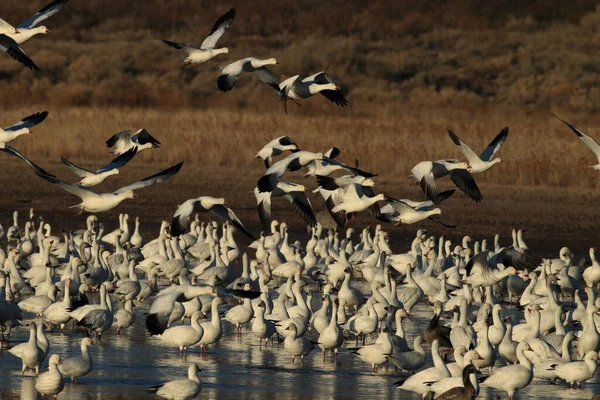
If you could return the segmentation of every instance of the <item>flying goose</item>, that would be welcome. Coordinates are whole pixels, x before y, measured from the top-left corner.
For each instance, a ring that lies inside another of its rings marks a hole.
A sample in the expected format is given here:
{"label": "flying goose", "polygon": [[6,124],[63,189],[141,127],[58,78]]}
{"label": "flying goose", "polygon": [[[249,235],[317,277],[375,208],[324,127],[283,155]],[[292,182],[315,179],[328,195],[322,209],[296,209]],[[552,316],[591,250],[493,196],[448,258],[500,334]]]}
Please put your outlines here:
{"label": "flying goose", "polygon": [[220,91],[225,92],[231,90],[237,82],[239,76],[244,72],[252,72],[262,81],[273,87],[277,85],[279,81],[277,77],[265,66],[269,65],[280,64],[275,58],[271,58],[262,60],[254,57],[249,57],[237,61],[222,68],[221,74],[218,78],[217,85]]}
{"label": "flying goose", "polygon": [[490,143],[488,146],[479,156],[451,130],[448,130],[448,133],[454,143],[468,160],[470,166],[467,170],[472,174],[481,173],[487,171],[494,165],[503,161],[500,158],[492,159],[495,154],[502,146],[506,140],[508,135],[508,127],[505,127]]}
{"label": "flying goose", "polygon": [[448,176],[458,188],[476,202],[480,202],[483,198],[472,175],[468,172],[469,164],[455,160],[439,160],[437,161],[423,161],[416,165],[411,171],[414,177],[419,183],[427,198],[437,204],[441,201],[435,182],[435,180],[443,177]]}
{"label": "flying goose", "polygon": [[125,130],[117,133],[107,140],[106,144],[108,148],[115,146],[115,149],[111,150],[110,152],[115,155],[120,155],[134,147],[137,147],[137,151],[140,152],[146,149],[153,148],[159,148],[161,143],[153,137],[150,134],[147,130],[143,128],[132,134],[131,130]]}
{"label": "flying goose", "polygon": [[300,80],[300,75],[292,76],[275,86],[271,85],[278,90],[278,94],[284,103],[284,109],[287,115],[287,101],[290,100],[300,106],[302,105],[295,100],[299,99],[306,99],[318,93],[319,93],[332,102],[339,106],[344,107],[349,103],[342,93],[340,87],[334,83],[331,77],[326,72],[322,71]]}
{"label": "flying goose", "polygon": [[270,166],[262,177],[258,181],[256,186],[261,193],[273,191],[279,182],[279,179],[284,175],[286,171],[296,171],[304,167],[314,160],[323,159],[325,156],[321,153],[315,153],[308,151],[302,150],[293,153]]}
{"label": "flying goose", "polygon": [[591,166],[587,166],[588,169],[593,171],[592,179],[596,178],[600,169],[600,145],[597,141],[569,123],[556,116],[554,116],[568,126],[579,138],[582,142],[592,150],[596,156],[598,160],[598,164]]}
{"label": "flying goose", "polygon": [[12,141],[21,135],[28,134],[32,133],[31,128],[39,124],[45,120],[49,113],[48,111],[43,111],[28,116],[24,118],[18,122],[6,128],[0,128],[0,143],[8,143]]}
{"label": "flying goose", "polygon": [[298,214],[309,226],[316,226],[316,218],[311,204],[305,193],[306,187],[298,184],[287,182],[279,182],[272,192],[260,192],[256,186],[253,192],[257,200],[257,210],[264,229],[269,232],[271,221],[271,197],[283,197],[291,203]]}
{"label": "flying goose", "polygon": [[139,181],[119,189],[111,193],[98,193],[86,187],[75,184],[65,182],[42,172],[36,170],[36,174],[45,180],[58,186],[64,190],[81,198],[82,202],[69,208],[80,208],[79,215],[86,211],[91,213],[104,212],[112,209],[119,205],[123,200],[137,197],[134,191],[135,190],[147,187],[160,182],[166,181],[179,172],[183,164],[183,160],[182,162],[151,176],[144,178]]}
{"label": "flying goose", "polygon": [[68,0],[54,0],[41,9],[33,16],[18,25],[17,28],[19,33],[10,33],[6,34],[11,37],[19,45],[24,43],[37,34],[47,34],[51,32],[47,27],[43,26],[35,27],[41,22],[47,19],[60,11],[67,4]]}
{"label": "flying goose", "polygon": [[210,212],[222,219],[231,223],[252,240],[257,239],[249,232],[231,209],[225,205],[226,203],[223,198],[216,198],[208,196],[202,196],[197,198],[187,200],[177,208],[172,220],[171,231],[171,236],[178,236],[185,233],[190,221],[192,212]]}
{"label": "flying goose", "polygon": [[235,18],[236,13],[236,9],[233,8],[228,11],[216,21],[209,34],[204,40],[199,48],[191,45],[163,40],[163,42],[172,47],[188,53],[187,57],[181,60],[184,65],[199,64],[206,62],[218,55],[224,53],[230,53],[227,47],[215,49],[217,42],[229,27]]}
{"label": "flying goose", "polygon": [[401,224],[413,224],[428,219],[436,222],[447,228],[455,228],[457,225],[448,225],[438,220],[435,216],[443,214],[440,208],[421,207],[419,208],[414,207],[405,201],[386,196],[385,200],[389,203],[380,209],[381,218],[379,219],[388,222],[395,222],[395,226],[399,226]]}
{"label": "flying goose", "polygon": [[28,68],[35,71],[39,73],[43,72],[27,55],[25,52],[19,45],[16,41],[6,34],[0,34],[0,50],[6,53],[14,59]]}
{"label": "flying goose", "polygon": [[300,150],[298,146],[290,137],[286,136],[282,136],[272,140],[268,143],[256,154],[255,158],[261,158],[264,162],[266,168],[270,167],[272,163],[272,157],[277,156],[288,150],[291,152],[295,152]]}
{"label": "flying goose", "polygon": [[134,157],[137,152],[137,147],[134,147],[115,158],[109,163],[95,172],[80,167],[73,163],[65,156],[61,157],[62,162],[74,173],[81,178],[82,178],[78,185],[86,187],[90,187],[95,186],[105,181],[111,175],[119,174],[118,168],[122,167],[130,161]]}

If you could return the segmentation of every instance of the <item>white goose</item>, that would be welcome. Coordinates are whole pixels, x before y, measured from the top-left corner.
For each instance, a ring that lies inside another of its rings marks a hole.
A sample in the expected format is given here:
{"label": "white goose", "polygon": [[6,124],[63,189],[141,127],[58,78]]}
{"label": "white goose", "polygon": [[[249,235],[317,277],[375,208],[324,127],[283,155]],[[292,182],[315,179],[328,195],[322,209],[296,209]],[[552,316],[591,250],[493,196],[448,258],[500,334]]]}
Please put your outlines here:
{"label": "white goose", "polygon": [[117,330],[117,335],[120,335],[120,331],[130,327],[134,324],[136,320],[136,316],[133,309],[133,300],[127,300],[122,308],[116,311],[113,323]]}
{"label": "white goose", "polygon": [[236,13],[236,9],[232,8],[219,18],[213,26],[208,36],[205,38],[200,47],[193,46],[188,44],[179,43],[163,40],[164,43],[170,46],[188,53],[187,57],[181,60],[184,65],[199,64],[206,62],[213,58],[219,54],[224,54],[229,53],[228,47],[215,49],[217,42],[226,31],[234,20]]}
{"label": "white goose", "polygon": [[62,163],[66,165],[69,169],[81,179],[77,184],[84,187],[90,187],[98,185],[102,183],[110,176],[120,174],[119,169],[129,162],[137,153],[137,147],[134,147],[118,156],[109,163],[94,172],[95,171],[88,170],[77,165],[72,162],[65,156],[61,156]]}
{"label": "white goose", "polygon": [[307,338],[303,336],[298,336],[298,329],[294,323],[290,323],[285,329],[291,333],[285,338],[284,343],[284,347],[285,351],[292,355],[292,362],[295,362],[295,358],[300,355],[302,364],[304,361],[304,357],[310,353],[314,347],[313,343]]}
{"label": "white goose", "polygon": [[533,366],[529,359],[525,356],[524,352],[531,349],[527,342],[521,342],[517,348],[517,357],[520,364],[506,366],[498,369],[485,380],[482,385],[491,387],[503,391],[507,392],[509,400],[513,400],[514,393],[530,384],[533,378]]}
{"label": "white goose", "polygon": [[106,141],[107,148],[115,147],[116,148],[110,151],[113,154],[118,156],[130,150],[136,146],[138,153],[146,149],[154,149],[159,148],[161,143],[150,134],[147,130],[143,128],[132,134],[131,130],[127,130],[121,131],[115,134]]}
{"label": "white goose", "polygon": [[277,156],[281,154],[285,151],[295,152],[300,150],[298,146],[290,137],[286,136],[282,136],[272,140],[264,146],[258,152],[255,157],[260,158],[264,161],[265,166],[268,170],[272,163],[272,157]]}
{"label": "white goose", "polygon": [[24,43],[37,34],[47,34],[51,32],[47,27],[43,26],[36,27],[36,25],[52,16],[58,12],[67,4],[68,0],[54,0],[42,8],[34,15],[27,20],[17,25],[18,33],[11,33],[9,32],[7,36],[9,36],[16,41],[19,45]]}
{"label": "white goose", "polygon": [[35,385],[35,389],[44,396],[53,396],[55,400],[57,396],[64,388],[64,382],[63,377],[58,368],[58,365],[63,363],[59,355],[53,354],[49,360],[49,367],[48,371],[40,375],[37,379]]}
{"label": "white goose", "polygon": [[240,75],[244,72],[252,72],[262,81],[272,86],[276,86],[278,82],[278,78],[265,66],[270,65],[280,64],[275,58],[264,59],[260,59],[253,57],[248,57],[230,64],[222,68],[221,74],[218,78],[217,85],[220,91],[225,92],[230,91],[236,84]]}
{"label": "white goose", "polygon": [[223,333],[222,325],[220,317],[218,311],[218,306],[225,303],[224,302],[223,298],[219,296],[215,296],[211,303],[211,321],[201,323],[204,332],[199,342],[201,349],[201,353],[206,353],[207,346],[211,344],[216,343],[221,337]]}
{"label": "white goose", "polygon": [[64,190],[81,198],[81,203],[70,208],[79,208],[81,214],[85,211],[93,213],[100,212],[104,212],[116,207],[124,200],[136,197],[135,190],[147,187],[160,182],[166,181],[179,172],[184,162],[182,162],[154,175],[148,177],[110,193],[104,193],[100,194],[88,188],[78,185],[65,182],[43,173],[38,173],[38,175],[45,180],[58,186]]}
{"label": "white goose", "polygon": [[321,331],[318,341],[319,345],[322,349],[323,357],[323,361],[325,361],[326,352],[329,350],[334,354],[334,360],[337,359],[337,355],[340,347],[342,346],[343,340],[343,335],[338,323],[338,311],[339,303],[336,298],[332,305],[331,317],[328,326]]}
{"label": "white goose", "polygon": [[91,356],[89,352],[88,346],[91,346],[91,341],[88,337],[82,339],[80,347],[81,351],[81,356],[67,357],[58,368],[61,374],[66,377],[70,377],[73,384],[76,384],[79,377],[87,375],[93,368],[93,364]]}
{"label": "white goose", "polygon": [[560,364],[553,366],[557,376],[569,383],[570,383],[571,387],[577,386],[581,389],[581,383],[593,378],[597,369],[597,364],[598,352],[594,351],[590,351],[585,356],[582,361],[578,361]]}
{"label": "white goose", "polygon": [[468,171],[469,164],[455,160],[439,160],[437,161],[423,161],[418,164],[411,170],[412,176],[416,179],[427,198],[437,204],[441,201],[436,185],[435,180],[443,177],[448,176],[458,188],[476,202],[480,202],[483,198],[474,179]]}
{"label": "white goose", "polygon": [[180,351],[180,357],[185,355],[187,357],[188,348],[197,344],[198,344],[202,337],[204,332],[202,327],[198,321],[203,315],[201,311],[195,311],[191,318],[191,325],[180,325],[166,329],[163,333],[157,336],[162,341],[168,344],[177,346]]}
{"label": "white goose", "polygon": [[280,83],[278,82],[272,86],[278,90],[282,100],[284,101],[284,109],[287,114],[287,101],[290,100],[299,105],[296,101],[298,99],[307,99],[319,93],[338,106],[344,107],[349,104],[348,101],[341,92],[341,88],[333,82],[332,78],[325,72],[322,71],[302,79],[297,75],[293,76]]}
{"label": "white goose", "polygon": [[45,120],[49,113],[50,112],[44,111],[27,116],[18,122],[8,127],[4,128],[0,128],[0,142],[4,143],[8,143],[22,135],[32,134],[31,128],[39,124]]}
{"label": "white goose", "polygon": [[592,263],[592,265],[586,268],[583,273],[583,277],[586,284],[590,288],[600,283],[600,263],[597,261],[595,256],[596,248],[592,247],[589,251],[590,258]]}
{"label": "white goose", "polygon": [[168,399],[188,400],[195,399],[201,391],[201,382],[197,375],[200,370],[196,364],[192,363],[188,368],[188,377],[187,378],[173,380],[163,384],[151,387],[149,390],[155,393],[159,396]]}
{"label": "white goose", "polygon": [[598,164],[591,166],[587,166],[588,169],[593,171],[593,178],[595,178],[600,170],[600,145],[596,140],[589,136],[585,133],[569,123],[563,120],[558,117],[556,117],[571,129],[579,138],[585,145],[589,147],[596,156],[598,160]]}
{"label": "white goose", "polygon": [[508,129],[506,126],[490,143],[488,146],[479,156],[451,130],[448,130],[448,133],[455,144],[467,159],[469,163],[469,167],[467,170],[472,174],[482,173],[493,167],[494,165],[503,162],[500,158],[492,159],[496,153],[502,146],[506,140],[508,135]]}

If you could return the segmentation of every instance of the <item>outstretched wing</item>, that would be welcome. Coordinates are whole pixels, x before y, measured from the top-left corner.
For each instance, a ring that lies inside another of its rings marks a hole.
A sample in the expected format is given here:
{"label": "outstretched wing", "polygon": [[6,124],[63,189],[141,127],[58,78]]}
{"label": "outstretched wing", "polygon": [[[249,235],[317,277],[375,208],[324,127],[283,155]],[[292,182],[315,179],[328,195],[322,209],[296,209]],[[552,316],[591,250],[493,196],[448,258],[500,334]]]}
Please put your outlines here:
{"label": "outstretched wing", "polygon": [[218,19],[212,28],[210,33],[201,44],[201,49],[213,49],[218,41],[232,23],[235,17],[237,9],[233,8],[228,11],[222,16]]}
{"label": "outstretched wing", "polygon": [[269,231],[270,227],[271,219],[271,192],[261,192],[258,187],[255,187],[254,194],[257,200],[257,209],[262,226],[265,231]]}
{"label": "outstretched wing", "polygon": [[304,192],[295,191],[289,193],[284,196],[293,206],[297,214],[310,226],[316,226],[316,218],[311,204],[309,200]]}
{"label": "outstretched wing", "polygon": [[182,50],[188,54],[194,51],[199,50],[200,50],[200,48],[189,44],[174,42],[166,40],[163,40],[164,43],[176,49]]}
{"label": "outstretched wing", "polygon": [[532,271],[540,264],[540,261],[534,257],[530,256],[527,252],[521,252],[513,248],[504,248],[489,260],[494,263],[502,263],[506,267],[512,266],[519,270],[523,270]]}
{"label": "outstretched wing", "polygon": [[213,205],[209,211],[224,220],[230,222],[247,236],[253,240],[256,240],[256,237],[249,232],[235,214],[231,209],[224,205]]}
{"label": "outstretched wing", "polygon": [[22,154],[19,151],[12,147],[6,145],[2,148],[0,148],[0,151],[2,151],[17,157],[24,161],[31,167],[35,170],[38,175],[41,174],[46,175],[50,177],[55,177],[55,176],[49,173],[37,165]]}
{"label": "outstretched wing", "polygon": [[478,155],[450,129],[448,129],[448,133],[450,137],[454,143],[459,149],[467,159],[470,164],[474,164],[480,162],[480,159]]}
{"label": "outstretched wing", "polygon": [[189,199],[179,206],[176,211],[172,219],[171,228],[170,232],[172,236],[178,236],[184,233],[187,229],[190,223],[191,215],[194,211],[200,212],[204,212],[209,211],[201,206],[201,201],[197,199]]}
{"label": "outstretched wing", "polygon": [[419,183],[422,190],[428,199],[437,204],[440,202],[437,188],[435,183],[435,179],[432,171],[434,162],[428,161],[423,161],[416,165],[411,171],[411,172],[415,178]]}
{"label": "outstretched wing", "polygon": [[508,127],[504,127],[501,131],[490,143],[486,149],[482,152],[480,156],[481,160],[486,161],[490,161],[496,153],[502,146],[506,140],[508,135]]}
{"label": "outstretched wing", "polygon": [[355,175],[361,176],[366,178],[370,178],[378,175],[376,174],[370,173],[357,168],[351,167],[332,158],[325,156],[324,155],[323,160],[331,164],[337,165]]}
{"label": "outstretched wing", "polygon": [[116,145],[118,141],[122,140],[126,141],[130,141],[131,139],[131,130],[126,130],[118,132],[109,138],[106,142],[106,144],[108,148],[112,147]]}
{"label": "outstretched wing", "polygon": [[473,177],[467,170],[463,169],[455,169],[450,173],[450,178],[458,188],[466,194],[473,200],[476,202],[480,202],[483,198]]}
{"label": "outstretched wing", "polygon": [[54,0],[41,9],[33,16],[18,25],[17,28],[25,28],[29,29],[34,27],[41,22],[52,16],[58,12],[67,4],[68,0]]}
{"label": "outstretched wing", "polygon": [[64,190],[83,199],[89,196],[98,195],[97,192],[85,187],[70,183],[62,181],[42,171],[37,171],[36,169],[36,174],[43,179],[58,186]]}
{"label": "outstretched wing", "polygon": [[596,140],[589,136],[579,129],[567,122],[555,116],[558,119],[568,126],[579,138],[582,142],[588,146],[594,153],[600,162],[600,144]]}
{"label": "outstretched wing", "polygon": [[4,129],[6,131],[17,131],[24,128],[30,128],[39,124],[45,120],[49,113],[48,111],[42,111],[44,112],[39,112],[28,116],[24,118],[18,122]]}
{"label": "outstretched wing", "polygon": [[136,146],[123,153],[115,158],[108,164],[96,171],[97,174],[101,173],[122,167],[126,164],[136,155],[137,151],[137,146]]}
{"label": "outstretched wing", "polygon": [[4,51],[14,59],[22,64],[28,68],[35,71],[39,73],[43,72],[27,55],[24,51],[17,43],[17,42],[10,37],[4,34],[0,34],[0,50]]}
{"label": "outstretched wing", "polygon": [[257,68],[254,73],[261,81],[267,84],[277,90],[279,90],[279,85],[280,81],[278,77],[268,68],[263,66],[264,67]]}
{"label": "outstretched wing", "polygon": [[123,193],[129,190],[135,190],[147,187],[165,181],[169,179],[179,172],[183,164],[183,161],[158,173],[143,179],[139,181],[124,187],[123,187],[113,193],[117,194]]}
{"label": "outstretched wing", "polygon": [[62,163],[67,166],[70,170],[80,178],[84,178],[94,174],[92,171],[88,170],[77,165],[73,163],[69,160],[67,156],[63,155],[61,158]]}

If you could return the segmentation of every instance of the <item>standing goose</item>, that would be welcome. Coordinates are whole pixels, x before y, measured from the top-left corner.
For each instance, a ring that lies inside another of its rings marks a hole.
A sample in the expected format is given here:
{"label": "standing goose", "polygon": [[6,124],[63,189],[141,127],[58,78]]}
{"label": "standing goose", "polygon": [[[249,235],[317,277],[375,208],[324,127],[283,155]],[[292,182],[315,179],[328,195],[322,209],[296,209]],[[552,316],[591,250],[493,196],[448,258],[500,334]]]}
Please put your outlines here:
{"label": "standing goose", "polygon": [[109,176],[119,174],[119,169],[129,162],[134,157],[137,152],[137,147],[134,147],[113,159],[111,162],[94,172],[78,166],[70,161],[67,156],[61,156],[62,163],[66,165],[74,173],[79,177],[83,179],[77,184],[84,187],[90,187],[95,186],[105,181]]}
{"label": "standing goose", "polygon": [[58,368],[61,374],[66,377],[70,377],[73,384],[77,384],[77,378],[88,374],[93,369],[93,364],[91,356],[87,347],[92,345],[89,338],[86,337],[82,339],[80,347],[81,349],[81,356],[67,357]]}
{"label": "standing goose", "polygon": [[59,355],[53,354],[49,360],[49,367],[48,371],[40,375],[37,379],[35,385],[35,389],[42,394],[42,398],[45,396],[53,396],[55,400],[56,400],[57,396],[64,388],[64,382],[63,377],[58,368],[59,364],[63,364]]}
{"label": "standing goose", "polygon": [[22,359],[22,366],[21,375],[25,373],[26,368],[35,369],[36,373],[36,377],[38,375],[40,366],[44,359],[45,355],[43,354],[43,350],[38,347],[39,346],[36,334],[36,326],[35,322],[31,322],[30,327],[30,332],[29,341],[22,346],[16,346],[8,350],[10,353]]}
{"label": "standing goose", "polygon": [[422,336],[417,336],[414,340],[413,348],[414,350],[405,352],[397,353],[388,356],[388,360],[392,362],[396,367],[401,369],[407,371],[413,372],[420,369],[424,365],[426,357],[426,353],[422,346],[423,340]]}
{"label": "standing goose", "polygon": [[116,311],[114,318],[114,325],[117,329],[117,335],[121,335],[120,334],[121,329],[125,329],[131,326],[135,323],[136,317],[133,308],[133,300],[127,300],[122,308]]}
{"label": "standing goose", "polygon": [[338,323],[338,313],[339,301],[336,299],[333,303],[332,307],[331,318],[327,327],[322,330],[318,339],[319,345],[322,349],[323,357],[323,361],[325,361],[326,351],[329,350],[334,354],[334,360],[337,359],[337,355],[340,347],[342,346],[343,340],[343,335]]}
{"label": "standing goose", "polygon": [[200,370],[196,364],[192,363],[188,368],[188,378],[178,379],[159,385],[151,387],[149,391],[156,394],[161,397],[168,399],[188,400],[195,399],[201,391],[201,382],[197,375]]}
{"label": "standing goose", "polygon": [[193,314],[191,318],[191,325],[180,325],[166,329],[162,334],[158,335],[159,339],[168,344],[177,346],[180,351],[180,357],[187,356],[188,348],[197,344],[198,344],[204,333],[203,327],[199,324],[199,320],[203,315],[201,311],[197,310]]}
{"label": "standing goose", "polygon": [[502,146],[506,140],[508,135],[508,129],[506,126],[490,143],[488,146],[479,156],[451,130],[448,130],[448,133],[455,144],[467,159],[469,163],[469,167],[467,170],[472,174],[482,173],[488,170],[498,163],[502,162],[501,158],[491,159]]}
{"label": "standing goose", "polygon": [[45,120],[49,113],[48,111],[43,111],[28,116],[24,118],[18,122],[12,125],[5,128],[0,128],[0,143],[8,143],[12,141],[21,135],[30,134],[32,133],[31,128],[39,124]]}
{"label": "standing goose", "polygon": [[211,344],[216,343],[221,337],[223,333],[222,325],[220,317],[218,311],[218,306],[225,303],[222,297],[216,296],[211,303],[211,321],[205,322],[201,324],[204,332],[201,339],[199,343],[202,353],[206,353],[207,346]]}
{"label": "standing goose", "polygon": [[139,181],[119,189],[111,193],[98,193],[88,188],[78,185],[65,182],[36,170],[37,175],[43,179],[58,186],[64,190],[81,198],[82,202],[69,208],[79,208],[81,213],[86,211],[91,213],[104,212],[117,207],[123,200],[137,197],[134,190],[141,189],[167,180],[179,172],[184,162],[180,163],[151,176],[144,178]]}
{"label": "standing goose", "polygon": [[176,49],[182,50],[188,54],[188,56],[180,61],[185,65],[205,63],[219,54],[229,53],[228,47],[215,49],[217,42],[226,31],[234,20],[236,13],[236,9],[232,8],[219,18],[213,26],[209,34],[204,40],[199,48],[191,45],[163,40],[164,43]]}
{"label": "standing goose", "polygon": [[202,196],[197,198],[187,200],[177,208],[172,220],[171,227],[171,236],[178,236],[182,234],[186,231],[191,219],[191,215],[194,211],[199,212],[210,212],[220,218],[233,224],[238,229],[251,239],[256,241],[256,238],[249,232],[231,209],[227,207],[225,199],[221,198],[216,198],[208,196]]}
{"label": "standing goose", "polygon": [[307,99],[319,93],[332,102],[339,106],[344,107],[349,104],[348,100],[343,95],[339,86],[335,84],[330,76],[326,72],[322,71],[302,79],[297,75],[293,76],[274,86],[279,91],[278,93],[284,103],[284,110],[287,115],[287,101],[290,100],[300,106],[302,105],[295,100],[299,99]]}
{"label": "standing goose", "polygon": [[217,80],[217,85],[220,91],[225,92],[230,91],[235,85],[240,75],[244,72],[252,72],[262,81],[272,86],[278,84],[278,78],[265,66],[270,65],[280,64],[275,58],[264,59],[260,59],[253,57],[248,57],[230,64],[222,68],[221,74]]}
{"label": "standing goose", "polygon": [[108,148],[115,146],[115,148],[109,152],[114,155],[120,155],[130,150],[135,147],[137,147],[137,151],[140,152],[146,149],[155,149],[160,147],[161,143],[150,134],[147,130],[143,128],[132,134],[131,130],[126,130],[116,133],[105,142]]}
{"label": "standing goose", "polygon": [[527,342],[521,342],[517,348],[517,356],[519,364],[506,366],[498,369],[483,381],[483,385],[507,392],[509,400],[513,400],[514,392],[527,386],[533,380],[533,366],[529,359],[525,356],[524,352],[531,349]]}
{"label": "standing goose", "polygon": [[474,202],[480,202],[483,198],[475,181],[469,171],[470,165],[466,163],[455,160],[440,160],[436,161],[423,161],[416,165],[411,171],[412,175],[416,179],[427,198],[437,204],[441,201],[435,180],[443,177],[448,176],[458,188],[470,197]]}
{"label": "standing goose", "polygon": [[284,329],[291,332],[291,334],[287,336],[284,341],[284,348],[288,353],[292,355],[292,362],[294,363],[297,356],[301,356],[301,362],[303,365],[304,357],[310,353],[314,347],[313,343],[307,338],[303,336],[298,336],[298,329],[294,323],[291,323]]}
{"label": "standing goose", "polygon": [[570,384],[571,388],[575,386],[581,387],[581,383],[593,378],[597,369],[597,364],[598,352],[594,351],[589,351],[581,361],[576,361],[568,363],[558,364],[558,363],[551,366],[556,372],[556,375]]}
{"label": "standing goose", "polygon": [[600,144],[596,140],[589,136],[585,133],[574,126],[558,117],[554,116],[561,121],[571,129],[579,138],[585,145],[589,147],[596,156],[598,160],[598,164],[591,166],[587,166],[588,169],[593,171],[592,179],[596,178],[600,169]]}

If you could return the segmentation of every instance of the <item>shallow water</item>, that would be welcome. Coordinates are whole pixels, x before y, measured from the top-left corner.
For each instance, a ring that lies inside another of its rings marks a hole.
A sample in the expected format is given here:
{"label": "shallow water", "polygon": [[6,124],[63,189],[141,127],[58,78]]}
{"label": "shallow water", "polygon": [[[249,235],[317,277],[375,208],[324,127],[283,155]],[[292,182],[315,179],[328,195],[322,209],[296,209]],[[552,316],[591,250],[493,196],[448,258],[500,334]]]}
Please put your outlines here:
{"label": "shallow water", "polygon": [[[228,322],[224,322],[226,332],[219,342],[210,348],[206,357],[200,356],[198,345],[193,348],[186,360],[180,358],[178,349],[166,346],[156,338],[149,337],[144,328],[144,314],[150,306],[148,302],[136,308],[137,320],[135,325],[117,336],[114,330],[109,331],[90,349],[95,367],[89,375],[81,378],[77,386],[66,385],[58,399],[126,399],[159,398],[147,391],[147,387],[170,380],[187,376],[187,363],[196,362],[201,369],[202,391],[199,398],[230,398],[247,399],[266,398],[289,399],[327,398],[420,399],[421,395],[396,389],[392,384],[407,375],[382,368],[376,373],[371,372],[370,366],[344,348],[354,346],[353,339],[345,344],[336,362],[328,356],[324,363],[318,349],[307,356],[303,365],[298,362],[292,363],[291,358],[278,343],[261,350],[256,339],[249,329],[245,329],[241,339],[236,338],[234,329]],[[23,378],[20,374],[20,360],[3,350],[0,354],[0,399],[36,399],[35,378],[29,370]],[[516,396],[522,399],[548,399],[553,398],[590,399],[600,391],[600,374],[596,374],[592,381],[584,384],[582,390],[574,390],[563,384],[552,385],[536,380]],[[52,353],[64,355],[79,353],[79,343],[84,334],[67,328],[64,333],[48,333]],[[403,322],[410,345],[415,336],[422,333],[431,317],[431,307],[422,303],[413,309],[413,317]],[[19,343],[28,340],[28,329],[22,327],[13,332],[10,343]],[[506,394],[483,388],[478,398],[487,399],[506,398]],[[314,294],[313,309],[320,307],[320,296]],[[503,310],[502,314],[516,314],[515,310]],[[359,282],[362,290],[365,282]]]}

